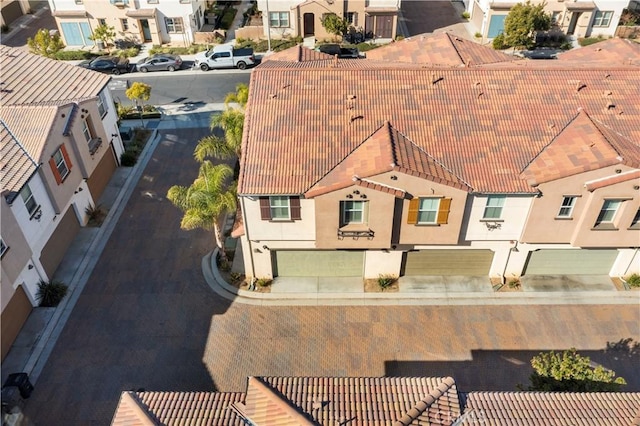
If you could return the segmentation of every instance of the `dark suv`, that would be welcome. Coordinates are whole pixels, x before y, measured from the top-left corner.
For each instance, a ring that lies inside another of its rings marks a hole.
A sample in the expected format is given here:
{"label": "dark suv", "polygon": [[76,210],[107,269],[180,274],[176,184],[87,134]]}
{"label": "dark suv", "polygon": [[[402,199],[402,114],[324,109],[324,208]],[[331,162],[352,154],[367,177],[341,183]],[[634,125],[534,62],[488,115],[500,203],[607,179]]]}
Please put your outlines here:
{"label": "dark suv", "polygon": [[357,48],[350,48],[341,46],[337,44],[326,44],[318,47],[317,50],[323,53],[331,55],[336,55],[340,58],[359,58],[359,52]]}
{"label": "dark suv", "polygon": [[116,56],[101,56],[91,60],[87,60],[80,63],[79,66],[95,71],[117,75],[129,71],[130,67],[129,61],[127,58],[123,58]]}

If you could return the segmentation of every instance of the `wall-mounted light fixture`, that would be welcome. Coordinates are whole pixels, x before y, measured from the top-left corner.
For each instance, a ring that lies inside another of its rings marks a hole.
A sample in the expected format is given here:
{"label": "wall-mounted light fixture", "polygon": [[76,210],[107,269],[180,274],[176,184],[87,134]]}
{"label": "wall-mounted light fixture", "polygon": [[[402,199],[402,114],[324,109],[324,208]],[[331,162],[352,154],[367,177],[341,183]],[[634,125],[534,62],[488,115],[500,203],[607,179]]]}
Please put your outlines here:
{"label": "wall-mounted light fixture", "polygon": [[265,250],[269,250],[269,247],[267,245],[263,245],[262,248]]}
{"label": "wall-mounted light fixture", "polygon": [[83,191],[83,189],[84,188],[80,187],[75,191],[74,190],[74,194],[78,194],[78,193]]}
{"label": "wall-mounted light fixture", "polygon": [[31,270],[35,267],[31,264],[29,264],[28,267],[29,270]]}

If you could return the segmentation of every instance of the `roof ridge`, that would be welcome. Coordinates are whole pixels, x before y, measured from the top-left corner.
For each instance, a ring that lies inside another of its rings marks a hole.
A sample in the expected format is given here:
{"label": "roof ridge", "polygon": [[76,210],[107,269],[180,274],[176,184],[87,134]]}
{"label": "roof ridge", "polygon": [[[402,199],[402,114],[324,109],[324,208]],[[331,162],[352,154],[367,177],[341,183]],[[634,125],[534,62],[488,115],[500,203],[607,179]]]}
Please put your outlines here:
{"label": "roof ridge", "polygon": [[[447,38],[449,42],[460,59],[463,65],[467,66],[467,62],[464,59],[461,53],[455,44],[452,39],[452,35],[450,33],[446,32],[443,33],[447,35]],[[456,38],[457,39],[458,39],[457,35]]]}
{"label": "roof ridge", "polygon": [[139,423],[135,424],[138,426],[156,426],[156,419],[153,419],[152,414],[148,412],[145,408],[144,404],[135,395],[134,397],[135,392],[131,391],[127,391],[122,393],[121,399],[119,405],[124,403],[127,407],[131,409],[133,415]]}
{"label": "roof ridge", "polygon": [[267,398],[274,404],[283,410],[285,414],[298,424],[302,426],[305,425],[313,425],[313,423],[288,399],[277,390],[273,388],[259,377],[251,376],[248,379],[246,402],[250,390],[251,385],[254,389]]}
{"label": "roof ridge", "polygon": [[3,119],[0,119],[0,124],[4,127],[11,137],[11,138],[32,163],[35,167],[39,167],[37,163],[32,157],[26,149],[21,143]]}
{"label": "roof ridge", "polygon": [[410,425],[433,404],[456,384],[452,377],[446,377],[441,379],[442,380],[439,385],[428,394],[421,400],[416,403],[416,405],[409,409],[402,418],[397,420],[394,424],[396,426],[408,426]]}

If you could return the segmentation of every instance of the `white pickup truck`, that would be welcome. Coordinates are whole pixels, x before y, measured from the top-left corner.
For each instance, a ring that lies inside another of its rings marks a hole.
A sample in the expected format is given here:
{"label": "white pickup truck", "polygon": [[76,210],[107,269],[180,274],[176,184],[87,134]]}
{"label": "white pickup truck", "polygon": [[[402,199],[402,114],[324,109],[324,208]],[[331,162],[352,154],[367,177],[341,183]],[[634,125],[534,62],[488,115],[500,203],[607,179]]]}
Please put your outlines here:
{"label": "white pickup truck", "polygon": [[253,50],[252,48],[236,49],[229,45],[219,45],[207,51],[198,53],[195,57],[195,66],[204,71],[211,69],[226,68],[237,68],[243,70],[256,63]]}

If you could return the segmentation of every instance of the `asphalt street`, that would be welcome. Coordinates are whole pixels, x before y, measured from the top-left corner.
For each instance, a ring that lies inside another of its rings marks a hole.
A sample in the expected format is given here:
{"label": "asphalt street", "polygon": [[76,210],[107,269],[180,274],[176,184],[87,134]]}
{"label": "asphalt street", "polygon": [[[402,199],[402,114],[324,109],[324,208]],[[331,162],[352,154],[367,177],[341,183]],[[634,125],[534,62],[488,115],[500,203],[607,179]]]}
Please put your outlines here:
{"label": "asphalt street", "polygon": [[181,213],[164,198],[171,184],[189,184],[196,175],[198,166],[191,155],[197,140],[209,132],[206,128],[161,130],[161,139],[131,196],[81,296],[49,357],[25,409],[27,420],[36,425],[109,425],[121,391],[134,389],[184,391],[212,390],[244,391],[248,375],[361,376],[403,375],[454,376],[460,390],[515,390],[519,384],[526,386],[531,369],[528,360],[541,350],[574,348],[628,380],[627,390],[640,390],[640,379],[637,369],[640,359],[640,310],[635,306],[397,306],[379,307],[263,307],[234,303],[218,296],[205,284],[200,267],[201,258],[214,246],[211,233],[203,231],[184,231],[179,228]]}

